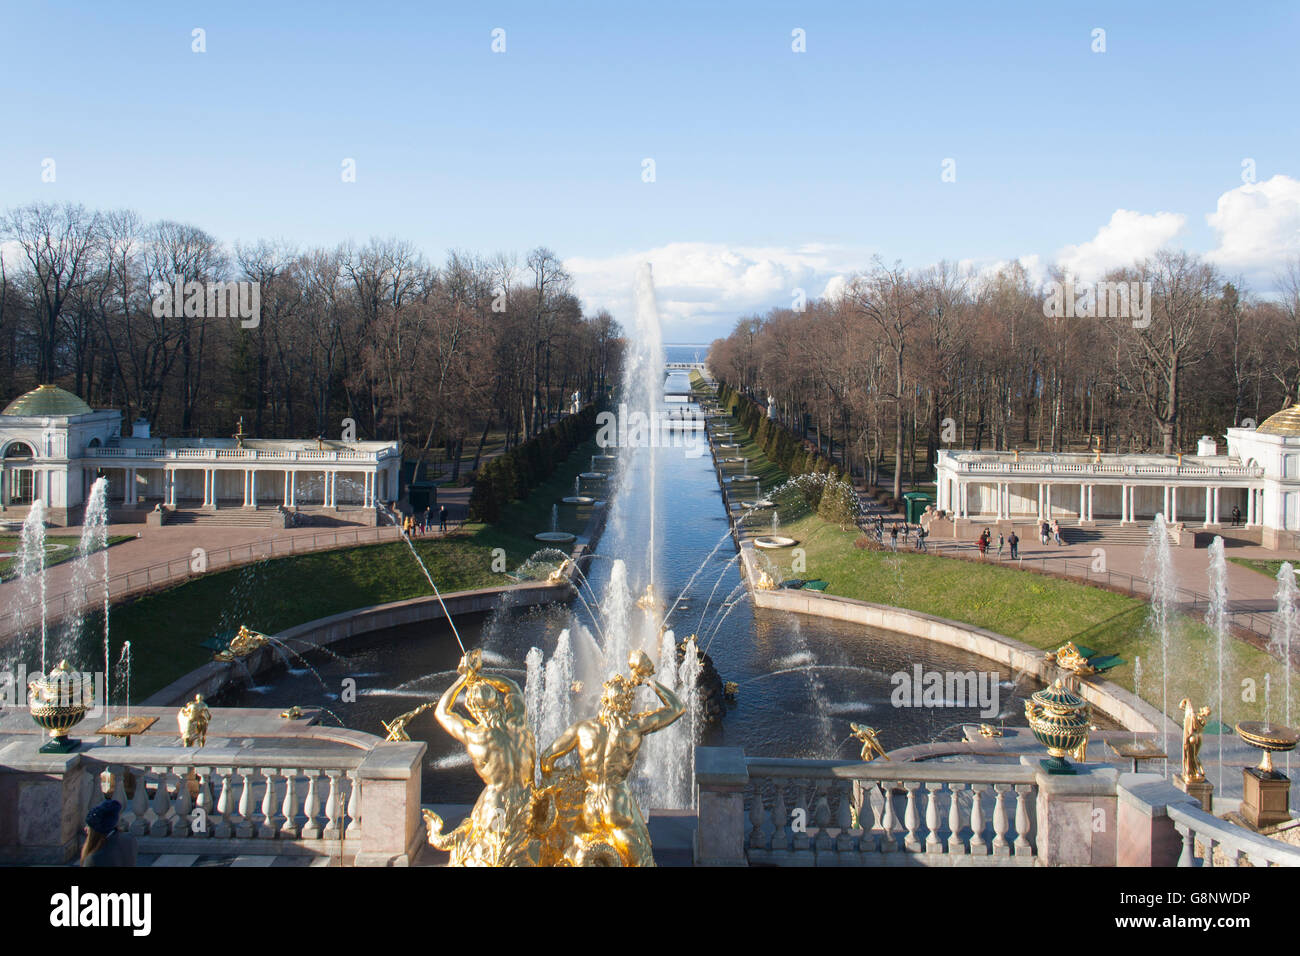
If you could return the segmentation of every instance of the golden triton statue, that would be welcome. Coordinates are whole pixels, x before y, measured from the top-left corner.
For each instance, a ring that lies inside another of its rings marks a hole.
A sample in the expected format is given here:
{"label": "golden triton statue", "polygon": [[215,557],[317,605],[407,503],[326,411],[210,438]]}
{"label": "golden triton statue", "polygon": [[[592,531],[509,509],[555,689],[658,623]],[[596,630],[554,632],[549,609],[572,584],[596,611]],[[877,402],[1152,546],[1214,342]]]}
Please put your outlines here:
{"label": "golden triton statue", "polygon": [[184,747],[205,746],[206,734],[211,715],[201,694],[196,694],[194,700],[189,702],[178,711],[177,718],[179,730]]}
{"label": "golden triton statue", "polygon": [[[535,738],[527,723],[523,691],[511,679],[483,674],[481,651],[474,650],[461,657],[457,678],[436,704],[435,714],[442,727],[466,748],[474,767],[485,785],[468,818],[447,835],[442,832],[443,821],[435,812],[424,810],[430,845],[451,853],[450,866],[535,866],[540,862],[539,823],[535,816],[546,812],[533,790],[536,750]],[[465,707],[473,719],[467,719],[453,710],[460,693],[465,692]],[[400,728],[389,727],[389,736],[404,732],[404,721]]]}
{"label": "golden triton statue", "polygon": [[1185,781],[1194,782],[1203,780],[1205,776],[1203,767],[1199,759],[1199,754],[1202,742],[1202,732],[1208,721],[1210,710],[1208,705],[1196,710],[1188,698],[1183,698],[1178,705],[1183,711],[1183,742],[1182,757],[1183,765],[1182,776]]}
{"label": "golden triton statue", "polygon": [[778,585],[771,575],[765,570],[760,570],[758,579],[755,585],[756,589],[763,590],[774,590],[778,589]]}
{"label": "golden triton statue", "polygon": [[[645,735],[667,728],[684,714],[684,706],[677,695],[652,678],[654,666],[643,650],[633,651],[629,658],[630,678],[619,674],[604,682],[598,717],[572,724],[542,755],[541,772],[553,801],[556,827],[568,840],[548,839],[551,853],[563,848],[563,861],[547,859],[548,863],[576,865],[654,866],[650,836],[628,781]],[[632,713],[636,689],[644,684],[654,691],[662,705],[652,711]],[[577,769],[564,768],[552,783],[556,760],[575,750],[579,759]],[[577,800],[581,799],[581,813],[577,812]]]}
{"label": "golden triton statue", "polygon": [[862,744],[860,759],[865,762],[869,762],[879,758],[890,760],[878,739],[878,731],[868,726],[851,721],[852,736]]}

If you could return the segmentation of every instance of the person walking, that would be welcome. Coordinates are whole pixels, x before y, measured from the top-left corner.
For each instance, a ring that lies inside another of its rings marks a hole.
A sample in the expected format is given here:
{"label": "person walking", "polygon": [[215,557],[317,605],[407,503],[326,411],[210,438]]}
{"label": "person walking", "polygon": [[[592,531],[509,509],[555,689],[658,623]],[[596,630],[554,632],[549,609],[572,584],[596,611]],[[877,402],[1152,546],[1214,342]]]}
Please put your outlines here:
{"label": "person walking", "polygon": [[1234,506],[1231,513],[1232,517],[1232,525],[1235,527],[1241,523],[1241,511],[1238,506]]}
{"label": "person walking", "polygon": [[1049,535],[1050,529],[1046,520],[1041,520],[1039,527],[1040,544],[1047,545],[1049,541]]}
{"label": "person walking", "polygon": [[1059,519],[1054,519],[1052,523],[1052,531],[1055,542],[1058,547],[1062,546],[1063,544]]}
{"label": "person walking", "polygon": [[918,527],[916,535],[916,539],[915,550],[929,553],[926,541],[929,532],[923,527]]}
{"label": "person walking", "polygon": [[891,540],[891,546],[894,551],[897,551],[897,547],[899,531],[897,522],[894,522],[891,526],[890,534]]}
{"label": "person walking", "polygon": [[1005,536],[1001,531],[999,535],[997,551],[997,557],[999,561],[1001,560],[1003,553],[1005,542]]}
{"label": "person walking", "polygon": [[982,559],[986,557],[986,553],[989,542],[989,533],[987,529],[980,534],[977,543],[978,549]]}
{"label": "person walking", "polygon": [[439,513],[439,519],[440,531],[445,533],[447,530],[447,510],[445,505],[441,505]]}
{"label": "person walking", "polygon": [[136,865],[138,846],[135,836],[117,829],[122,805],[116,800],[106,799],[91,809],[85,818],[86,830],[86,841],[81,850],[80,863],[81,867],[132,867]]}
{"label": "person walking", "polygon": [[1013,529],[1008,537],[1008,541],[1010,552],[1010,558],[1016,561],[1019,557],[1019,538]]}
{"label": "person walking", "polygon": [[432,530],[431,519],[431,511],[430,507],[426,507],[422,513],[421,519],[422,521],[422,533],[428,533]]}

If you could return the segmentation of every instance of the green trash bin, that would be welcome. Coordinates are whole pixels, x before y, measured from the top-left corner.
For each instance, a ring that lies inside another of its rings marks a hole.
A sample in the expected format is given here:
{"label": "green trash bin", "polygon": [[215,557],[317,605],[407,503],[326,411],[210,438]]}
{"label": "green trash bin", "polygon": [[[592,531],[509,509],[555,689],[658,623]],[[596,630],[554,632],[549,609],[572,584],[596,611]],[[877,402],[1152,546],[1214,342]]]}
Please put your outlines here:
{"label": "green trash bin", "polygon": [[933,504],[933,500],[929,495],[918,492],[908,492],[903,495],[904,507],[906,521],[910,524],[916,524],[920,522],[921,517],[927,506]]}

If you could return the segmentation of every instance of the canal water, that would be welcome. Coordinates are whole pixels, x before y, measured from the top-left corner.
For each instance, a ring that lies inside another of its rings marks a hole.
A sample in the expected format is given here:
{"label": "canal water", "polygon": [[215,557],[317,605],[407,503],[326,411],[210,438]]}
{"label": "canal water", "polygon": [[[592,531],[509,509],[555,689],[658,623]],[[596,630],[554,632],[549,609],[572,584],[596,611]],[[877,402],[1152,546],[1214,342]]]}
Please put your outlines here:
{"label": "canal water", "polygon": [[[656,541],[656,589],[670,604],[680,595],[682,600],[667,622],[680,639],[695,633],[723,679],[739,685],[737,697],[720,722],[704,731],[700,743],[742,747],[750,755],[847,759],[857,755],[858,745],[849,737],[851,721],[874,726],[885,749],[961,737],[961,724],[982,721],[1024,726],[1023,699],[1042,685],[991,661],[905,635],[784,612],[755,609],[745,594],[711,458],[688,448],[664,448],[655,457],[655,533],[650,536],[650,508],[641,501],[624,509],[621,532],[603,537],[588,573],[597,598],[607,585],[614,559]],[[441,694],[453,681],[460,650],[446,625],[421,624],[372,634],[332,647],[333,656],[316,652],[265,683],[235,696],[237,706],[324,706],[330,711],[324,720],[382,735],[383,723]],[[486,664],[523,685],[526,654],[535,645],[550,655],[560,630],[582,624],[594,631],[589,611],[577,600],[572,605],[523,610],[502,607],[490,615],[456,620],[466,647],[483,647]],[[408,733],[430,745],[424,780],[425,802],[469,803],[482,787],[462,749],[437,724],[429,710],[409,723]],[[979,704],[949,700],[927,706],[896,706],[893,697],[902,684],[913,687],[918,665],[922,673],[977,673],[997,694],[996,715],[981,714]],[[356,681],[356,700],[342,700],[340,695],[347,677]],[[667,380],[669,392],[684,384],[684,376]],[[631,580],[633,590],[646,582]]]}

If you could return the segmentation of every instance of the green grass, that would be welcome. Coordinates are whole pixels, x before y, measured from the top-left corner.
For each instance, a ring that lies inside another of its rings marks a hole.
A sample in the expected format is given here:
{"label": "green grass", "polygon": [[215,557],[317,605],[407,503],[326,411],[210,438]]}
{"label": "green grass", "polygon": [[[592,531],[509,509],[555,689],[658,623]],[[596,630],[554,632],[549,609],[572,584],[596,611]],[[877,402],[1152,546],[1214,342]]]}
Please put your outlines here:
{"label": "green grass", "polygon": [[1228,560],[1233,563],[1265,575],[1272,579],[1276,580],[1281,567],[1284,562],[1280,560],[1254,559],[1235,557],[1229,557]]}
{"label": "green grass", "polygon": [[[1143,674],[1139,695],[1159,709],[1162,696],[1160,639],[1147,625],[1149,606],[1142,600],[1094,587],[990,562],[969,561],[912,552],[910,542],[896,553],[854,547],[862,533],[855,528],[842,529],[813,513],[798,490],[775,494],[781,534],[798,539],[805,564],[796,571],[794,549],[758,552],[782,578],[826,579],[829,594],[909,609],[975,625],[1049,651],[1071,641],[1124,658],[1126,663],[1110,671],[1105,677],[1134,691],[1135,661],[1141,657]],[[1189,696],[1200,705],[1217,701],[1218,670],[1214,636],[1201,619],[1181,617],[1170,628],[1169,712],[1175,713],[1179,698]],[[1264,717],[1264,675],[1271,672],[1274,688],[1282,686],[1283,666],[1275,657],[1231,637],[1225,646],[1224,697],[1228,723]],[[749,441],[743,453],[751,458],[750,470],[764,476],[765,495],[772,495],[783,474]],[[1293,701],[1300,706],[1300,691],[1293,680]],[[1272,716],[1282,714],[1280,700],[1274,700]]]}
{"label": "green grass", "polygon": [[[211,652],[199,646],[207,637],[245,625],[270,634],[307,621],[361,607],[429,595],[431,589],[404,542],[396,542],[279,558],[206,575],[176,587],[113,607],[112,634],[115,647],[128,639],[132,644],[132,699],[142,700],[180,675],[211,659]],[[542,547],[532,536],[549,528],[551,504],[572,490],[573,476],[590,468],[590,456],[599,451],[593,440],[577,449],[550,479],[524,500],[510,503],[494,526],[468,525],[446,538],[416,538],[411,540],[441,591],[448,592],[513,584],[513,580],[494,570],[495,549],[503,549],[511,571]],[[561,528],[575,524],[573,506],[560,505]],[[87,622],[86,634],[102,634],[102,618]]]}
{"label": "green grass", "polygon": [[[45,567],[51,567],[76,557],[80,541],[80,536],[47,536]],[[17,563],[16,553],[20,546],[20,537],[16,535],[0,535],[0,553],[14,553],[13,557],[0,558],[0,581],[8,580],[14,575]],[[133,539],[134,535],[120,535],[110,537],[108,541],[109,547],[124,541]],[[58,550],[50,550],[53,545],[59,545]]]}

